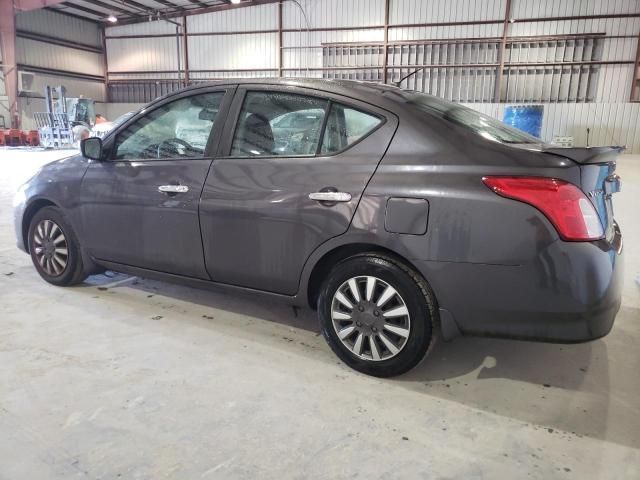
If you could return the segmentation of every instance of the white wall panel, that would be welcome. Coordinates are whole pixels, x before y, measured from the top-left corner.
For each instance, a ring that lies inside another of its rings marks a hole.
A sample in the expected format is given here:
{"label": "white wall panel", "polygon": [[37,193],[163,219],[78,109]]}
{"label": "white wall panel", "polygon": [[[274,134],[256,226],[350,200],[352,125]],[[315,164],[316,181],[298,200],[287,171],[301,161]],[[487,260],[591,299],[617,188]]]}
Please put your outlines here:
{"label": "white wall panel", "polygon": [[94,75],[103,75],[103,65],[102,54],[79,50],[61,46],[18,37],[16,40],[16,54],[18,63],[34,66],[68,71]]}
{"label": "white wall panel", "polygon": [[163,20],[158,21],[146,22],[136,24],[107,27],[106,32],[107,38],[108,36],[131,35],[144,35],[167,34],[175,34],[175,25]]}
{"label": "white wall panel", "polygon": [[284,67],[289,68],[318,67],[322,67],[322,52],[321,48],[315,48],[327,43],[368,42],[381,42],[384,38],[384,33],[383,29],[373,29],[369,30],[345,30],[313,32],[302,31],[298,32],[285,32],[283,35],[283,42],[285,46],[304,47],[315,47],[313,48],[305,48],[285,49],[283,61]]}
{"label": "white wall panel", "polygon": [[189,67],[194,70],[217,69],[248,69],[277,68],[278,57],[277,52],[278,35],[274,33],[267,34],[248,34],[217,36],[198,36],[189,38]]}
{"label": "white wall panel", "polygon": [[607,65],[600,68],[596,98],[596,102],[627,102],[630,96],[633,71],[633,65]]}
{"label": "white wall panel", "polygon": [[107,55],[109,71],[143,71],[166,70],[176,70],[178,66],[178,57],[175,37],[158,37],[156,38],[130,39],[107,39]]}
{"label": "white wall panel", "polygon": [[[606,33],[610,35],[637,35],[640,24],[640,18],[615,18],[613,19],[573,20],[556,21],[534,22],[517,22],[509,25],[507,33],[511,36],[555,35],[582,33]],[[640,1],[637,9],[640,9]]]}
{"label": "white wall panel", "polygon": [[465,25],[447,26],[425,27],[399,27],[389,29],[389,41],[395,41],[425,39],[471,38],[482,37],[500,37],[502,34],[502,24],[483,24],[479,25]]}
{"label": "white wall panel", "polygon": [[16,15],[16,29],[33,33],[37,33],[62,39],[99,47],[101,46],[101,35],[99,27],[96,23],[79,19],[44,9],[40,9],[27,12],[21,12]]}
{"label": "white wall panel", "polygon": [[431,0],[427,1],[421,0],[390,0],[390,23],[395,24],[459,22],[474,20],[493,20],[503,18],[505,10],[505,0]]}
{"label": "white wall panel", "polygon": [[191,72],[190,78],[195,81],[201,80],[204,81],[211,81],[212,76],[217,79],[240,78],[264,78],[277,77],[278,73],[276,68],[275,70],[261,71],[229,71],[199,72]]}
{"label": "white wall panel", "polygon": [[[311,28],[363,26],[380,26],[384,24],[384,0],[297,0],[304,9]],[[288,1],[283,4],[283,25],[285,29],[303,29],[307,27],[303,14],[295,3]]]}
{"label": "white wall panel", "polygon": [[187,17],[187,31],[191,33],[214,32],[249,31],[262,30],[278,29],[278,4],[268,4],[247,8],[243,8],[192,16]]}
{"label": "white wall panel", "polygon": [[638,5],[637,0],[537,0],[533,1],[529,0],[512,0],[512,16],[515,18],[524,18],[562,16],[577,16],[626,13],[631,13],[637,11]]}
{"label": "white wall panel", "polygon": [[179,79],[178,72],[134,72],[136,73],[116,74],[109,75],[109,79],[113,81],[124,80],[174,80]]}

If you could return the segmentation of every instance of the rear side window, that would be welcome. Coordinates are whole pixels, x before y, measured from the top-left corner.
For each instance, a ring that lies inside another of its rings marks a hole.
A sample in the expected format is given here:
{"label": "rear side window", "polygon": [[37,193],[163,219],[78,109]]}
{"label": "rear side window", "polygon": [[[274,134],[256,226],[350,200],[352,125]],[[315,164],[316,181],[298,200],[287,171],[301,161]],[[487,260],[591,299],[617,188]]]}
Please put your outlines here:
{"label": "rear side window", "polygon": [[365,136],[377,127],[381,122],[380,118],[371,114],[363,112],[341,104],[333,103],[331,109],[327,122],[321,150],[321,154],[330,154],[338,152],[345,149]]}
{"label": "rear side window", "polygon": [[258,156],[285,156],[316,155],[329,101],[309,96],[279,92],[248,92],[245,98],[232,145],[231,156],[237,157]]}

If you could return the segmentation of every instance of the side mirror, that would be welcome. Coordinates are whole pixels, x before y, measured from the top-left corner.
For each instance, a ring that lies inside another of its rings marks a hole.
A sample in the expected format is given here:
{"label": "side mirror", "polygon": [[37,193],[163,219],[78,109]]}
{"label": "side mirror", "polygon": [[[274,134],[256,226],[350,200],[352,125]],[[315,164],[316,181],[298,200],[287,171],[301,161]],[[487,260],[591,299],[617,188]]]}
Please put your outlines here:
{"label": "side mirror", "polygon": [[81,141],[81,151],[83,156],[92,160],[102,161],[103,147],[102,139],[98,137],[90,137]]}

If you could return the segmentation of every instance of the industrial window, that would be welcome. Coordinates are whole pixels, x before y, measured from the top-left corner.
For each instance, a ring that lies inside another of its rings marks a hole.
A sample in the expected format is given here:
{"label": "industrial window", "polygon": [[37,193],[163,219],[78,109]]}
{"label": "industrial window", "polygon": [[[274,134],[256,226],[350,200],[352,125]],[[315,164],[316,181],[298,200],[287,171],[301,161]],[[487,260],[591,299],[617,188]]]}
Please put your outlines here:
{"label": "industrial window", "polygon": [[191,96],[174,101],[164,105],[152,111],[138,120],[118,135],[113,158],[117,160],[178,158],[198,158],[204,155],[207,143],[224,94],[223,92],[218,92]]}
{"label": "industrial window", "polygon": [[258,156],[289,156],[314,155],[317,151],[328,102],[319,98],[280,92],[247,92],[241,111],[232,146],[231,156],[237,157]]}
{"label": "industrial window", "polygon": [[381,119],[373,115],[339,104],[334,103],[331,107],[331,111],[327,120],[321,151],[322,154],[329,154],[338,152],[346,148],[356,142],[376,128],[381,123]]}
{"label": "industrial window", "polygon": [[[583,34],[546,37],[531,39],[513,37],[507,40],[504,57],[504,66],[499,95],[500,101],[512,103],[525,102],[591,102],[595,100],[597,80],[600,71],[604,37],[600,34]],[[499,67],[500,39],[460,39],[456,40],[428,40],[397,43],[387,46],[387,83],[399,82],[401,87],[433,95],[453,101],[469,103],[481,102],[494,103],[497,72]],[[323,44],[323,77],[376,81],[383,81],[384,47],[379,45]]]}

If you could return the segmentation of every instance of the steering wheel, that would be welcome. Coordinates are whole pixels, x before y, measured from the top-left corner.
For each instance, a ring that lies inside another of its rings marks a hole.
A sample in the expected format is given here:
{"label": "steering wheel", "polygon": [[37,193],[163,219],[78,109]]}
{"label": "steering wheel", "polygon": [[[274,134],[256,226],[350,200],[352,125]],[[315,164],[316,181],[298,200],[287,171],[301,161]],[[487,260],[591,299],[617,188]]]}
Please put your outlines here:
{"label": "steering wheel", "polygon": [[164,141],[158,145],[157,150],[158,158],[164,158],[166,152],[169,152],[177,154],[179,153],[178,148],[177,150],[176,145],[180,145],[189,151],[193,151],[194,149],[192,145],[185,141],[181,139],[175,137]]}

